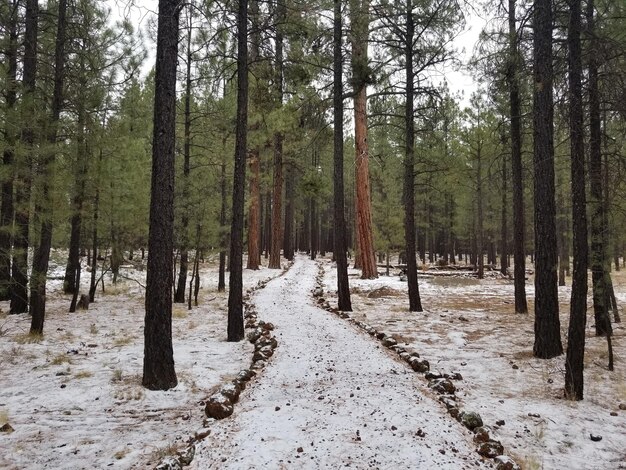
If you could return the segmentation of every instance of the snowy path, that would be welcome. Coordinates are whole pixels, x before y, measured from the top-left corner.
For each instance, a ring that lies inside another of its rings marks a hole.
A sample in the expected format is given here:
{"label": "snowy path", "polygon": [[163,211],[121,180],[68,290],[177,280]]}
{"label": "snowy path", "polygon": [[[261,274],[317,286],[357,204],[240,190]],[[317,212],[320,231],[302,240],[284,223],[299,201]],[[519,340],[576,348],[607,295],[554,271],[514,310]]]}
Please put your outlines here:
{"label": "snowy path", "polygon": [[469,437],[428,391],[416,375],[373,340],[346,322],[314,306],[310,296],[317,269],[315,262],[299,257],[285,275],[270,282],[255,298],[259,318],[274,323],[279,346],[266,368],[243,394],[233,416],[214,425],[210,436],[199,445],[192,469],[227,468],[233,469],[268,468],[393,468],[431,469],[436,468],[488,468],[476,453]]}

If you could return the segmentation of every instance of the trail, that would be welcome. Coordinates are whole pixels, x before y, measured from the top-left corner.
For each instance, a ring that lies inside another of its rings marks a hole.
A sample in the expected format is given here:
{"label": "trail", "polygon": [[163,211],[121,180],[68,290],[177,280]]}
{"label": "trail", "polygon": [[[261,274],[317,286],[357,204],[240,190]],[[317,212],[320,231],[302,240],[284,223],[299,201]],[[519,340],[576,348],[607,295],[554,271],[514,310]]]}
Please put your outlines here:
{"label": "trail", "polygon": [[199,445],[192,467],[196,469],[219,468],[239,469],[322,468],[439,469],[490,468],[474,451],[469,435],[445,411],[416,374],[371,338],[346,322],[313,305],[310,293],[315,284],[316,263],[299,256],[290,270],[283,276],[273,280],[254,297],[259,318],[274,323],[279,346],[266,368],[243,393],[233,415],[213,426],[211,435]]}

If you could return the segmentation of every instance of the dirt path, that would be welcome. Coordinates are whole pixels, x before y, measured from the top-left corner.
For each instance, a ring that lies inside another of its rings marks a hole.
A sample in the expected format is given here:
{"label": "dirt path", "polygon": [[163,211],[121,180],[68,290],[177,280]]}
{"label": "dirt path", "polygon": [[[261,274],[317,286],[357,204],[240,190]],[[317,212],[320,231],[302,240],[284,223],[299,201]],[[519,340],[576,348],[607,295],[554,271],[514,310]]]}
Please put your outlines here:
{"label": "dirt path", "polygon": [[299,257],[286,275],[270,282],[255,298],[260,319],[274,323],[279,346],[265,370],[243,394],[233,416],[213,426],[211,436],[199,446],[192,468],[336,468],[345,466],[356,468],[485,468],[468,436],[429,393],[422,382],[402,363],[393,358],[374,341],[348,324],[313,305],[310,296],[317,268],[314,262]]}

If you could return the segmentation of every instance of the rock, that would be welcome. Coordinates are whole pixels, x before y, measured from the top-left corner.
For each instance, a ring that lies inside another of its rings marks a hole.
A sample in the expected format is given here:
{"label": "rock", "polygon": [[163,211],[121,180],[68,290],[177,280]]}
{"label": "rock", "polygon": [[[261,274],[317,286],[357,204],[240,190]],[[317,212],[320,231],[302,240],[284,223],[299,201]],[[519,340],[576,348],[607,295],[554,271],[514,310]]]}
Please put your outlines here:
{"label": "rock", "polygon": [[481,456],[489,458],[493,458],[503,454],[504,450],[502,444],[498,441],[492,440],[483,443],[478,447],[477,451]]}
{"label": "rock", "polygon": [[443,395],[440,396],[440,401],[447,407],[445,408],[449,410],[449,409],[457,406],[457,404],[454,400],[453,396]]}
{"label": "rock", "polygon": [[540,418],[540,414],[536,413],[528,413],[528,416],[531,417]]}
{"label": "rock", "polygon": [[252,379],[256,374],[256,372],[252,370],[248,369],[243,369],[245,370],[240,371],[237,376],[237,380],[241,381],[246,382]]}
{"label": "rock", "polygon": [[620,403],[618,407],[621,410],[626,410],[626,404],[624,403]]}
{"label": "rock", "polygon": [[266,365],[266,361],[262,360],[259,360],[255,362],[254,363],[251,367],[252,370],[257,371],[263,369]]}
{"label": "rock", "polygon": [[303,447],[298,447],[297,450],[298,453],[300,453],[304,452]]}
{"label": "rock", "polygon": [[323,294],[323,289],[320,287],[316,287],[313,292],[313,296],[318,297],[322,296]]}
{"label": "rock", "polygon": [[411,367],[415,372],[424,373],[429,371],[429,363],[426,359],[422,360],[417,358],[414,358],[410,360],[409,364]]}
{"label": "rock", "polygon": [[448,409],[448,412],[453,418],[458,419],[460,413],[458,408],[456,407],[452,407]]}
{"label": "rock", "polygon": [[166,456],[168,457],[163,458],[155,468],[155,470],[182,470],[182,466],[180,462],[178,457],[170,456]]}
{"label": "rock", "polygon": [[444,377],[451,380],[463,380],[463,378],[461,374],[457,372],[449,374],[444,374]]}
{"label": "rock", "polygon": [[505,425],[505,421],[503,420],[497,420],[496,423],[496,425],[500,426],[504,426]]}
{"label": "rock", "polygon": [[499,455],[494,458],[494,462],[496,465],[496,470],[521,470],[521,468],[511,457],[503,455]]}
{"label": "rock", "polygon": [[437,379],[430,381],[429,386],[431,388],[435,391],[440,394],[453,394],[456,390],[455,386],[449,379],[441,378],[442,379]]}
{"label": "rock", "polygon": [[512,369],[517,370],[519,369],[519,366],[517,364],[513,364],[512,367]]}
{"label": "rock", "polygon": [[0,427],[0,432],[9,433],[10,433],[14,432],[14,428],[8,423],[6,423]]}
{"label": "rock", "polygon": [[217,392],[210,397],[205,406],[205,413],[207,417],[214,418],[220,420],[232,415],[233,411],[233,405],[230,399],[221,393]]}
{"label": "rock", "polygon": [[251,332],[247,335],[247,339],[252,343],[255,343],[261,336],[261,332],[260,328],[257,328]]}
{"label": "rock", "polygon": [[89,306],[89,296],[85,294],[81,294],[79,299],[76,305],[76,308],[80,310],[88,310]]}
{"label": "rock", "polygon": [[480,426],[474,430],[475,435],[474,436],[474,442],[478,443],[482,443],[487,442],[490,440],[490,435],[489,430],[488,428],[484,426]]}
{"label": "rock", "polygon": [[409,353],[405,352],[401,352],[403,353],[399,353],[399,357],[403,360],[408,362],[408,361],[411,357]]}
{"label": "rock", "polygon": [[380,340],[383,340],[387,335],[386,333],[382,332],[377,332],[376,334],[376,338]]}
{"label": "rock", "polygon": [[391,347],[397,345],[397,341],[394,338],[387,336],[382,341],[383,346],[390,348]]}
{"label": "rock", "polygon": [[237,403],[238,399],[241,392],[241,389],[237,387],[234,383],[230,383],[222,386],[218,392],[227,397],[232,403]]}
{"label": "rock", "polygon": [[475,412],[464,412],[459,415],[461,423],[469,429],[473,430],[479,427],[483,426],[483,421],[479,414]]}
{"label": "rock", "polygon": [[268,358],[267,354],[261,350],[257,350],[254,354],[252,360],[253,362],[262,361],[266,361]]}
{"label": "rock", "polygon": [[459,319],[459,321],[466,322],[470,321],[465,317],[463,316],[460,316]]}
{"label": "rock", "polygon": [[609,415],[614,416],[618,416],[618,413],[614,411],[609,413],[611,414]]}
{"label": "rock", "polygon": [[193,460],[193,459],[195,455],[196,448],[194,444],[192,444],[184,450],[179,452],[178,451],[179,460],[182,466],[189,466]]}
{"label": "rock", "polygon": [[598,435],[590,434],[590,439],[595,442],[598,442],[602,440],[602,436]]}
{"label": "rock", "polygon": [[209,436],[211,432],[211,429],[207,428],[203,428],[195,433],[194,438],[199,441]]}
{"label": "rock", "polygon": [[436,371],[431,371],[427,373],[426,372],[425,377],[427,380],[431,380],[440,379],[444,377],[440,372]]}

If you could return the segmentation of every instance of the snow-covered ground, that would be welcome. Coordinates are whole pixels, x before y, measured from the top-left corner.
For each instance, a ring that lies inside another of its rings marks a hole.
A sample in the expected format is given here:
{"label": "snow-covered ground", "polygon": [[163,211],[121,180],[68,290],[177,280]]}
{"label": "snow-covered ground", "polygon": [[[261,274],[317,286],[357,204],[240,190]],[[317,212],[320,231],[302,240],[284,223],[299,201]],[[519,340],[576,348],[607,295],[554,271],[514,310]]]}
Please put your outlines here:
{"label": "snow-covered ground", "polygon": [[[408,350],[414,350],[430,361],[431,369],[461,373],[464,379],[456,383],[463,409],[478,411],[487,425],[493,428],[493,437],[501,441],[506,449],[526,469],[555,468],[589,469],[626,469],[626,411],[619,406],[626,407],[626,329],[624,323],[614,325],[615,372],[609,372],[605,338],[594,337],[593,320],[590,298],[585,361],[585,400],[577,402],[563,400],[564,356],[549,360],[533,359],[533,314],[519,315],[514,313],[512,281],[503,279],[496,275],[484,280],[456,276],[436,277],[420,272],[420,291],[424,313],[408,312],[407,286],[397,275],[370,280],[359,280],[359,271],[349,270],[354,317],[392,335]],[[321,261],[324,270],[325,297],[336,306],[336,270],[327,258]],[[570,287],[559,287],[562,337],[565,347],[569,310]],[[618,303],[626,303],[626,272],[613,273]],[[530,312],[534,312],[532,277],[526,285]],[[598,443],[590,440],[590,434],[603,437]],[[496,422],[501,420],[505,423],[498,426]]]}
{"label": "snow-covered ground", "polygon": [[470,433],[452,418],[422,380],[403,362],[362,331],[314,305],[309,293],[314,289],[317,264],[299,256],[293,266],[283,277],[273,280],[253,297],[260,319],[274,323],[279,346],[265,370],[243,393],[232,417],[216,423],[210,436],[199,445],[192,468],[200,470],[209,468],[247,469],[328,468],[431,469],[490,468],[489,464],[475,452]]}
{"label": "snow-covered ground", "polygon": [[[203,426],[204,414],[200,402],[216,387],[250,364],[252,345],[248,342],[226,343],[226,312],[227,294],[217,292],[217,273],[214,262],[201,269],[202,284],[199,305],[190,311],[184,305],[175,305],[173,317],[174,352],[179,384],[175,389],[165,392],[147,391],[141,385],[144,310],[143,289],[140,284],[145,284],[145,270],[126,268],[121,273],[140,282],[121,279],[115,286],[107,276],[106,293],[97,292],[96,300],[87,311],[68,312],[70,297],[60,294],[64,266],[53,259],[47,306],[47,313],[43,339],[33,343],[28,336],[31,318],[27,315],[7,315],[9,303],[0,303],[0,426],[8,422],[15,432],[0,432],[0,469],[41,469],[144,468],[155,465],[160,457],[178,447]],[[253,287],[260,281],[281,274],[281,270],[244,271],[244,288]],[[88,273],[83,271],[83,293],[88,290]]]}
{"label": "snow-covered ground", "polygon": [[[0,302],[0,427],[8,421],[15,432],[0,432],[0,469],[150,468],[206,425],[202,403],[214,389],[251,363],[252,344],[225,342],[227,295],[216,292],[217,276],[214,260],[203,267],[200,306],[189,312],[181,305],[174,308],[173,328],[178,387],[168,392],[151,392],[141,388],[145,272],[137,267],[122,270],[125,277],[114,287],[107,276],[107,294],[99,294],[89,310],[68,314],[69,297],[60,294],[63,263],[53,263],[44,338],[34,343],[27,335],[30,319],[27,315],[7,316],[8,304]],[[488,466],[476,453],[469,432],[449,416],[422,379],[386,349],[352,324],[314,306],[310,296],[319,266],[300,258],[286,275],[271,282],[253,296],[260,320],[273,321],[279,346],[268,365],[243,393],[232,417],[210,424],[211,434],[199,447],[193,468],[432,468],[468,468]],[[593,335],[591,316],[587,336],[585,401],[572,403],[562,399],[564,357],[543,361],[532,358],[533,316],[513,314],[513,283],[495,276],[481,281],[465,276],[419,278],[424,313],[407,312],[406,283],[393,276],[365,282],[351,269],[350,279],[354,317],[395,336],[401,345],[429,360],[433,370],[462,373],[463,380],[455,382],[463,411],[478,411],[493,434],[524,468],[626,469],[626,411],[618,406],[626,404],[626,338],[624,324],[615,325],[616,372],[607,372],[606,341]],[[335,304],[336,277],[332,263],[323,259],[325,297]],[[263,269],[243,273],[246,288],[283,271]],[[618,302],[626,303],[626,272],[613,273]],[[559,288],[562,304],[562,338],[566,337],[569,287]],[[533,291],[531,279],[527,286],[531,312]],[[598,443],[590,440],[590,434],[603,437]],[[85,292],[88,273],[82,273]]]}

